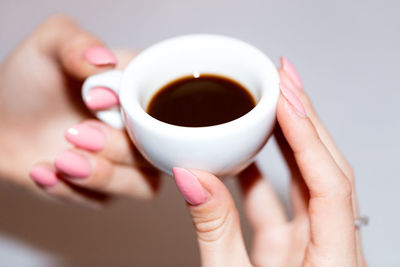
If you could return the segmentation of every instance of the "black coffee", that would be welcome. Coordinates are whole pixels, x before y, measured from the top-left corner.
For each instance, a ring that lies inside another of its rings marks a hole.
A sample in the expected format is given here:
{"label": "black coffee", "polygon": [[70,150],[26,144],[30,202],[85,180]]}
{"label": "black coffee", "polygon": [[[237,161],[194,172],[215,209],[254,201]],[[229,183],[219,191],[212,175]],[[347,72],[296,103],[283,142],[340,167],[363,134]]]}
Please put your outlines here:
{"label": "black coffee", "polygon": [[197,127],[210,126],[225,123],[236,119],[244,115],[254,108],[255,101],[251,94],[242,85],[235,81],[226,77],[208,74],[203,74],[198,77],[188,76],[178,79],[169,83],[163,87],[152,97],[147,108],[147,113],[158,120],[174,125],[190,127]]}

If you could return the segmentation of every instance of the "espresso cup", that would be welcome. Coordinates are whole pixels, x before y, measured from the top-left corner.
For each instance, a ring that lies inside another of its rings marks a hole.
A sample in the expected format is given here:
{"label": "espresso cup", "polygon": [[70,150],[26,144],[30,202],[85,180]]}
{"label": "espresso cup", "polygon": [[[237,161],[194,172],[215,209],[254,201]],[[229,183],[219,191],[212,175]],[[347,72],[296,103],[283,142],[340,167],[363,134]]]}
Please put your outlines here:
{"label": "espresso cup", "polygon": [[[125,127],[136,147],[149,162],[159,169],[171,175],[173,167],[194,168],[208,171],[219,176],[235,175],[251,163],[258,152],[263,148],[271,134],[274,126],[276,114],[276,106],[279,95],[279,76],[275,66],[267,56],[256,48],[242,41],[230,37],[208,34],[193,34],[173,38],[162,41],[146,49],[130,62],[124,71],[114,70],[91,76],[84,82],[82,93],[84,100],[94,87],[106,87],[113,91],[119,96],[120,104],[120,110],[113,109],[94,112],[96,117],[114,127],[120,128]],[[256,105],[250,112],[239,118],[229,122],[213,126],[201,127],[185,127],[168,124],[151,117],[146,111],[147,106],[153,95],[166,84],[181,77],[191,75],[197,76],[204,73],[228,77],[242,84],[252,95],[256,101]]]}

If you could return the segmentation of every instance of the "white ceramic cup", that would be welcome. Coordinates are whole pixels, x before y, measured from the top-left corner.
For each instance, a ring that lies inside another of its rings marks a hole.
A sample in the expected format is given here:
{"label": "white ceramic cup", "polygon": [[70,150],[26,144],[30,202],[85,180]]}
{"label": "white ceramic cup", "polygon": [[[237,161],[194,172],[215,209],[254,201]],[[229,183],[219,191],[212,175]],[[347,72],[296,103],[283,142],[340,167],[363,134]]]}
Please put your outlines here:
{"label": "white ceramic cup", "polygon": [[[205,170],[220,176],[234,175],[250,164],[256,155],[266,143],[272,132],[275,122],[276,106],[279,93],[279,77],[276,68],[269,58],[258,49],[242,41],[232,38],[218,35],[204,34],[192,34],[168,39],[149,47],[131,61],[124,71],[111,71],[91,76],[84,82],[82,94],[85,100],[90,90],[96,87],[107,87],[113,91],[119,96],[121,111],[115,110],[98,111],[95,115],[100,119],[112,126],[121,128],[125,127],[136,147],[149,162],[159,169],[171,175],[173,167],[195,168]],[[164,85],[183,76],[192,75],[196,77],[204,73],[221,75],[237,81],[250,91],[258,104],[253,109],[242,117],[227,123],[205,127],[185,127],[172,125],[159,121],[146,113],[147,105],[154,94]]]}

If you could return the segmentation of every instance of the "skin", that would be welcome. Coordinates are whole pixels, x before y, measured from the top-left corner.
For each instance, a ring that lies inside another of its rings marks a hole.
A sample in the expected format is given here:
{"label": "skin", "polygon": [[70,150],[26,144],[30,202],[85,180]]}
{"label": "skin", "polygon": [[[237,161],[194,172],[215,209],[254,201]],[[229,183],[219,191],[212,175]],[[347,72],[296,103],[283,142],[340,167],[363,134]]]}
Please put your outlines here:
{"label": "skin", "polygon": [[[19,45],[0,67],[0,124],[4,130],[0,131],[0,155],[8,155],[0,161],[0,177],[13,184],[20,185],[49,197],[91,206],[101,206],[109,197],[122,195],[142,199],[151,199],[156,195],[159,183],[159,174],[140,157],[124,131],[117,130],[93,119],[81,100],[80,89],[81,82],[90,75],[114,68],[122,68],[135,54],[114,50],[119,65],[95,66],[86,61],[82,55],[87,48],[93,45],[103,45],[99,39],[84,31],[68,18],[61,16],[54,16],[48,20]],[[319,119],[307,95],[302,89],[295,86],[288,73],[280,68],[281,79],[300,98],[308,117],[300,117],[282,95],[278,102],[277,115],[279,126],[274,132],[291,174],[291,199],[294,212],[293,220],[289,220],[276,194],[266,179],[262,177],[256,166],[252,165],[241,174],[239,182],[243,192],[243,199],[247,217],[254,231],[253,246],[249,255],[245,248],[241,232],[238,213],[230,193],[221,181],[213,175],[199,170],[191,170],[207,193],[206,201],[198,205],[188,205],[196,229],[203,266],[342,266],[349,267],[366,265],[361,245],[360,232],[354,226],[354,218],[358,216],[358,206],[354,188],[354,177],[352,169],[334,143],[328,132]],[[79,122],[101,129],[107,139],[102,151],[92,152],[70,145],[62,138],[65,130]],[[56,171],[54,165],[55,156],[66,149],[83,156],[90,162],[91,170],[89,177],[77,179]],[[33,165],[40,165],[57,174],[60,179],[56,185],[49,187],[38,186],[27,176]]]}
{"label": "skin", "polygon": [[297,266],[341,266],[352,267],[367,266],[361,244],[360,231],[354,226],[354,220],[358,215],[358,205],[354,187],[354,177],[352,169],[333,141],[326,129],[319,119],[307,95],[302,89],[295,86],[289,75],[281,67],[279,71],[282,83],[286,84],[300,99],[308,116],[300,116],[293,106],[281,95],[278,102],[277,112],[278,126],[274,133],[291,174],[290,196],[294,214],[293,219],[289,220],[274,190],[255,165],[251,166],[240,175],[239,183],[241,187],[246,214],[254,233],[251,253],[247,253],[242,237],[238,212],[230,193],[221,181],[212,174],[199,170],[190,170],[197,178],[207,193],[205,202],[194,205],[188,204],[197,235],[202,262],[202,266],[280,266],[284,267]]}
{"label": "skin", "polygon": [[[157,193],[159,181],[158,172],[151,168],[140,156],[132,145],[124,131],[114,129],[103,123],[93,120],[90,112],[81,99],[80,92],[81,84],[88,76],[114,68],[122,68],[134,57],[135,53],[120,51],[114,51],[119,63],[115,65],[94,66],[83,57],[85,50],[94,45],[104,46],[100,40],[81,29],[69,18],[57,15],[50,18],[40,26],[17,47],[0,67],[0,124],[4,130],[0,131],[0,150],[2,155],[8,155],[0,161],[0,177],[13,184],[18,184],[52,198],[65,200],[93,206],[100,205],[114,195],[123,195],[141,199],[152,199]],[[76,179],[57,172],[60,179],[56,185],[51,187],[39,187],[28,176],[29,171],[35,164],[39,164],[55,173],[54,160],[57,155],[67,149],[85,156],[89,160],[92,170],[91,175],[84,179]],[[103,150],[95,153],[76,148],[66,142],[63,137],[66,130],[70,127],[81,122],[100,128],[106,137],[106,142]]]}

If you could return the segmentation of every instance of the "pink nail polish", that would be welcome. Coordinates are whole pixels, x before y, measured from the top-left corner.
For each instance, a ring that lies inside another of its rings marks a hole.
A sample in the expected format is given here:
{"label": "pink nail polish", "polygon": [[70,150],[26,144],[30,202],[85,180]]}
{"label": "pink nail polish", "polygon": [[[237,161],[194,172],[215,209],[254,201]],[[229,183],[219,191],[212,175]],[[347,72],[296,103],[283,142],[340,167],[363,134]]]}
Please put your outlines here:
{"label": "pink nail polish", "polygon": [[119,99],[117,95],[109,89],[104,87],[95,87],[89,92],[85,100],[86,105],[91,109],[96,110],[107,109],[113,106],[119,105]]}
{"label": "pink nail polish", "polygon": [[200,183],[195,175],[189,171],[185,169],[181,168],[173,168],[173,173],[175,181],[179,190],[180,190],[186,201],[192,205],[198,205],[202,204],[206,202],[207,198],[205,190]]}
{"label": "pink nail polish", "polygon": [[67,141],[77,146],[78,147],[86,149],[92,151],[101,151],[104,147],[105,141],[105,137],[103,133],[99,130],[84,124],[79,124],[68,129],[65,134]]}
{"label": "pink nail polish", "polygon": [[303,89],[303,84],[300,77],[298,73],[294,67],[288,60],[288,59],[282,56],[281,59],[282,68],[286,71],[292,80],[293,82],[298,88]]}
{"label": "pink nail polish", "polygon": [[110,65],[116,65],[117,61],[114,55],[109,50],[102,46],[97,45],[95,46],[90,47],[84,52],[84,56],[87,61],[92,64],[97,66]]}
{"label": "pink nail polish", "polygon": [[32,179],[37,183],[42,186],[47,187],[51,187],[57,184],[58,180],[58,179],[55,172],[43,166],[39,165],[37,165],[32,168],[29,174]]}
{"label": "pink nail polish", "polygon": [[303,105],[301,101],[296,95],[295,93],[288,88],[283,84],[280,84],[280,86],[281,92],[284,97],[291,105],[294,109],[297,114],[304,118],[306,117],[306,113]]}
{"label": "pink nail polish", "polygon": [[90,164],[87,159],[82,156],[70,151],[66,151],[57,156],[55,163],[56,168],[61,172],[71,177],[76,178],[84,178],[88,177],[91,173],[91,168]]}

